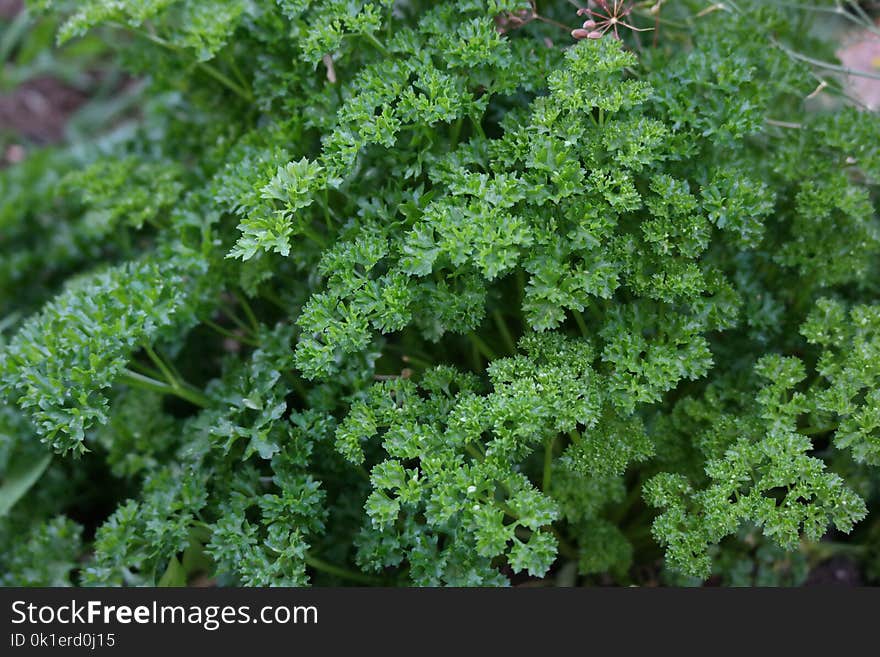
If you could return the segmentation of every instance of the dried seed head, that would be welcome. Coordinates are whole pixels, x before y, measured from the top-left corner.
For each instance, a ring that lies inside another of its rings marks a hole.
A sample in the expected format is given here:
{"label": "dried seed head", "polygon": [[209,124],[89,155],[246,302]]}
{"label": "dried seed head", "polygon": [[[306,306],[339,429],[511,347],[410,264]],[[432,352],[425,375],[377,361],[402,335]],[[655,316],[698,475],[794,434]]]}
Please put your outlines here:
{"label": "dried seed head", "polygon": [[499,14],[494,17],[495,29],[500,34],[505,34],[507,30],[510,23],[508,16],[504,14]]}
{"label": "dried seed head", "polygon": [[520,28],[535,17],[529,9],[518,10],[518,11],[499,14],[494,17],[497,33],[504,34],[509,31]]}

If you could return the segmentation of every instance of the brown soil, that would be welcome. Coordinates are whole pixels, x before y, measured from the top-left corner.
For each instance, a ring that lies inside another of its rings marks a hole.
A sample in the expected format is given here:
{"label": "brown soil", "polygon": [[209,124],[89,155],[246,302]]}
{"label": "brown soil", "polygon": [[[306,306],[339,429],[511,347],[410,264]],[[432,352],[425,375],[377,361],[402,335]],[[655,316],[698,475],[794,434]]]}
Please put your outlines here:
{"label": "brown soil", "polygon": [[87,100],[86,95],[54,78],[45,76],[25,81],[10,93],[0,95],[0,131],[15,133],[27,140],[39,143],[57,142],[63,138],[65,125],[71,114]]}
{"label": "brown soil", "polygon": [[0,18],[7,19],[12,18],[20,12],[23,7],[23,0],[0,0]]}
{"label": "brown soil", "polygon": [[[63,139],[65,126],[71,114],[87,100],[87,95],[50,76],[40,76],[24,82],[8,93],[0,94],[0,133],[10,133],[19,139],[40,144],[57,142]],[[0,0],[0,19],[7,21],[15,17],[24,7],[23,0]],[[22,159],[24,151],[21,145],[13,144],[7,148],[5,153],[0,153],[0,159],[12,164]]]}
{"label": "brown soil", "polygon": [[823,585],[854,586],[863,586],[862,577],[858,565],[850,559],[843,557],[834,557],[812,568],[804,586]]}

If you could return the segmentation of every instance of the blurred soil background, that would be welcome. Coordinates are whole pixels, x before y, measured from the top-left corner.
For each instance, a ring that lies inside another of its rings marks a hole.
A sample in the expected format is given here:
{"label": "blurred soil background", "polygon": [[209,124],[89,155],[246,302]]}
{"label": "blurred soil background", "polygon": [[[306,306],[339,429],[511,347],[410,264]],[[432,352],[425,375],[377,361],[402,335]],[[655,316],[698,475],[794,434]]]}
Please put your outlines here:
{"label": "blurred soil background", "polygon": [[118,70],[107,43],[98,36],[89,36],[59,48],[55,44],[56,21],[37,16],[27,9],[23,0],[0,0],[0,167],[17,163],[26,157],[28,150],[62,142],[72,143],[88,139],[118,122],[136,107],[136,93],[140,86]]}

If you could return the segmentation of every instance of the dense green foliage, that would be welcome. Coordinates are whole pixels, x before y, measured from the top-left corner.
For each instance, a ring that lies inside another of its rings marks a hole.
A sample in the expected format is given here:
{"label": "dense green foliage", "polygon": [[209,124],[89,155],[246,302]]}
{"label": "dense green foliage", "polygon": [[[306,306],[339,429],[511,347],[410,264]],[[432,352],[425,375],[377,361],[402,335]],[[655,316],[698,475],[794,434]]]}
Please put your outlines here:
{"label": "dense green foliage", "polygon": [[35,151],[0,176],[0,394],[0,584],[183,584],[204,576],[229,585],[375,584],[398,585],[499,585],[540,577],[551,583],[649,583],[798,584],[815,558],[843,551],[873,570],[880,459],[880,117],[855,108],[827,66],[834,47],[810,35],[811,11],[749,0],[713,6],[690,0],[636,4],[627,21],[652,31],[576,40],[570,32],[583,22],[572,2],[501,0],[90,0],[43,2],[62,42],[103,34],[135,77],[148,78],[138,117],[85,144]]}

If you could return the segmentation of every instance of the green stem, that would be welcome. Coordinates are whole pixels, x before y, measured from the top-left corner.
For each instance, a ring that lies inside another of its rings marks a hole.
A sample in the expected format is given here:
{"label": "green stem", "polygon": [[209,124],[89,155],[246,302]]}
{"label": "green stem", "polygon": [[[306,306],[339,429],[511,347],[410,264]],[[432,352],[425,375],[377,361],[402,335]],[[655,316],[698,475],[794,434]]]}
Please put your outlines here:
{"label": "green stem", "polygon": [[384,348],[389,351],[396,352],[406,365],[411,365],[425,369],[429,369],[434,366],[434,362],[430,360],[428,356],[422,353],[421,355],[415,355],[412,350],[400,345],[387,343]]}
{"label": "green stem", "polygon": [[416,356],[409,354],[403,354],[407,357],[405,361],[408,365],[412,365],[427,370],[433,368],[435,364],[427,359]]}
{"label": "green stem", "polygon": [[210,65],[203,62],[197,62],[197,67],[199,68],[245,100],[249,102],[253,102],[253,97],[251,93],[233,81],[217,69]]}
{"label": "green stem", "polygon": [[364,32],[363,35],[368,40],[382,53],[386,55],[388,54],[388,50],[373,34],[368,32]]}
{"label": "green stem", "polygon": [[481,123],[481,120],[476,117],[472,116],[470,118],[473,127],[475,131],[482,139],[486,139],[486,135]]}
{"label": "green stem", "polygon": [[289,312],[289,307],[279,295],[275,291],[268,287],[264,287],[259,294],[266,300],[273,304],[280,310],[284,312]]}
{"label": "green stem", "polygon": [[449,150],[453,150],[458,146],[462,126],[463,124],[463,118],[459,117],[451,126],[450,131],[450,137],[451,149]]}
{"label": "green stem", "polygon": [[365,574],[343,568],[309,555],[305,559],[305,563],[312,568],[333,576],[368,585],[379,585],[384,584],[382,580]]}
{"label": "green stem", "polygon": [[305,236],[313,241],[320,247],[323,249],[327,248],[328,245],[326,240],[313,229],[309,226],[302,226],[302,232]]}
{"label": "green stem", "polygon": [[221,309],[226,317],[232,321],[238,328],[247,334],[252,335],[252,329],[244,321],[239,318],[232,308],[228,307],[224,304],[221,303]]}
{"label": "green stem", "polygon": [[[251,91],[236,83],[214,67],[204,62],[193,60],[194,65],[209,75],[248,102],[253,102],[253,97]],[[170,42],[154,34],[134,27],[113,22],[109,22],[108,24],[119,29],[130,31],[153,43],[178,54],[183,54],[182,49]]]}
{"label": "green stem", "polygon": [[146,376],[156,379],[160,379],[162,377],[162,373],[142,363],[135,361],[131,361],[128,366],[135,371]]}
{"label": "green stem", "polygon": [[290,370],[286,370],[283,374],[286,381],[290,384],[294,391],[303,401],[307,400],[308,391],[300,378]]}
{"label": "green stem", "polygon": [[323,191],[322,202],[321,200],[325,223],[326,227],[329,233],[332,229],[332,222],[329,205],[329,190],[325,187]]}
{"label": "green stem", "polygon": [[386,28],[385,33],[386,39],[391,39],[392,35],[393,14],[394,8],[394,4],[392,1],[388,6],[386,21]]}
{"label": "green stem", "polygon": [[482,370],[483,366],[482,360],[479,351],[477,347],[473,342],[470,345],[471,358],[473,369],[476,373]]}
{"label": "green stem", "polygon": [[589,333],[587,325],[585,321],[581,312],[573,309],[572,314],[576,324],[583,337],[588,337]]}
{"label": "green stem", "polygon": [[234,57],[229,56],[224,59],[231,69],[241,88],[247,89],[249,94],[252,96],[252,91],[246,79],[243,75]]}
{"label": "green stem", "polygon": [[627,516],[633,507],[642,497],[642,486],[638,480],[633,483],[629,492],[623,501],[616,509],[611,512],[611,516],[616,524],[620,525]]}
{"label": "green stem", "polygon": [[781,2],[774,0],[769,0],[769,3],[779,7],[821,13],[825,13],[839,15],[842,13],[839,7],[819,7],[797,3]]}
{"label": "green stem", "polygon": [[880,35],[880,31],[874,21],[857,0],[845,0],[853,11],[859,15],[858,18],[844,10],[841,11],[842,15],[852,22],[871,32],[876,35]]}
{"label": "green stem", "polygon": [[252,332],[255,336],[259,334],[259,323],[251,306],[243,294],[233,293],[233,295],[241,306],[252,328]]}
{"label": "green stem", "polygon": [[226,337],[241,343],[254,347],[259,347],[260,345],[257,341],[249,339],[241,335],[236,334],[219,325],[207,318],[202,318],[200,321],[207,326],[224,337]]}
{"label": "green stem", "polygon": [[162,382],[143,375],[129,369],[124,369],[118,380],[121,383],[133,387],[179,397],[201,408],[207,408],[210,404],[210,400],[207,396],[195,389],[190,387],[175,387],[167,383]]}
{"label": "green stem", "polygon": [[773,43],[792,58],[812,65],[821,68],[854,76],[880,80],[880,73],[875,73],[853,69],[812,58],[792,50],[783,45],[774,39]]}
{"label": "green stem", "polygon": [[145,351],[150,359],[158,368],[162,375],[171,386],[176,389],[181,387],[176,377],[164,362],[149,344],[144,344]]}
{"label": "green stem", "polygon": [[476,460],[481,462],[485,460],[485,455],[476,445],[470,444],[466,444],[465,449],[469,455]]}
{"label": "green stem", "polygon": [[483,356],[489,363],[497,358],[497,356],[484,340],[478,336],[475,332],[470,332],[468,337],[479,354]]}
{"label": "green stem", "polygon": [[516,354],[516,345],[508,326],[501,312],[497,309],[493,311],[492,315],[503,341],[510,354]]}
{"label": "green stem", "polygon": [[550,487],[552,478],[552,468],[553,454],[556,437],[554,436],[545,440],[542,486],[542,492],[547,493]]}
{"label": "green stem", "polygon": [[689,30],[690,28],[688,25],[674,21],[662,18],[656,14],[652,14],[643,10],[634,9],[632,13],[654,21],[658,24],[663,25],[682,30]]}
{"label": "green stem", "polygon": [[[559,546],[560,554],[571,560],[578,560],[579,556],[577,550],[566,541],[556,527],[550,525],[549,528],[556,538]],[[507,516],[516,521],[520,520],[519,515],[514,512],[505,502],[494,500],[490,500],[491,503],[497,505]],[[472,457],[481,462],[485,460],[485,454],[474,444],[466,444],[465,449]],[[509,496],[513,492],[504,481],[498,482],[506,491]],[[545,454],[545,477],[546,485],[549,485],[549,478],[546,473],[546,451]],[[552,457],[552,447],[551,449],[551,459]],[[552,444],[552,441],[547,444]]]}
{"label": "green stem", "polygon": [[26,37],[29,28],[32,22],[32,17],[27,8],[23,7],[15,17],[5,28],[2,34],[0,34],[0,61],[5,63],[18,44]]}
{"label": "green stem", "polygon": [[875,34],[880,34],[880,30],[876,27],[859,3],[854,0],[845,0],[846,2],[858,16],[854,15],[846,10],[839,4],[834,7],[819,7],[797,3],[779,2],[774,0],[770,0],[771,4],[781,7],[811,12],[836,15]]}
{"label": "green stem", "polygon": [[852,545],[844,543],[829,541],[822,541],[817,543],[806,543],[802,544],[804,553],[815,562],[820,562],[841,554],[846,554],[857,557],[863,556],[868,550],[868,545]]}
{"label": "green stem", "polygon": [[[557,540],[560,554],[570,560],[577,561],[579,557],[577,550],[564,538],[559,530],[552,525],[549,525],[549,530]],[[503,502],[493,501],[508,517],[515,521],[521,521],[519,516]],[[533,533],[533,530],[523,527],[518,527],[526,533],[527,537]]]}

